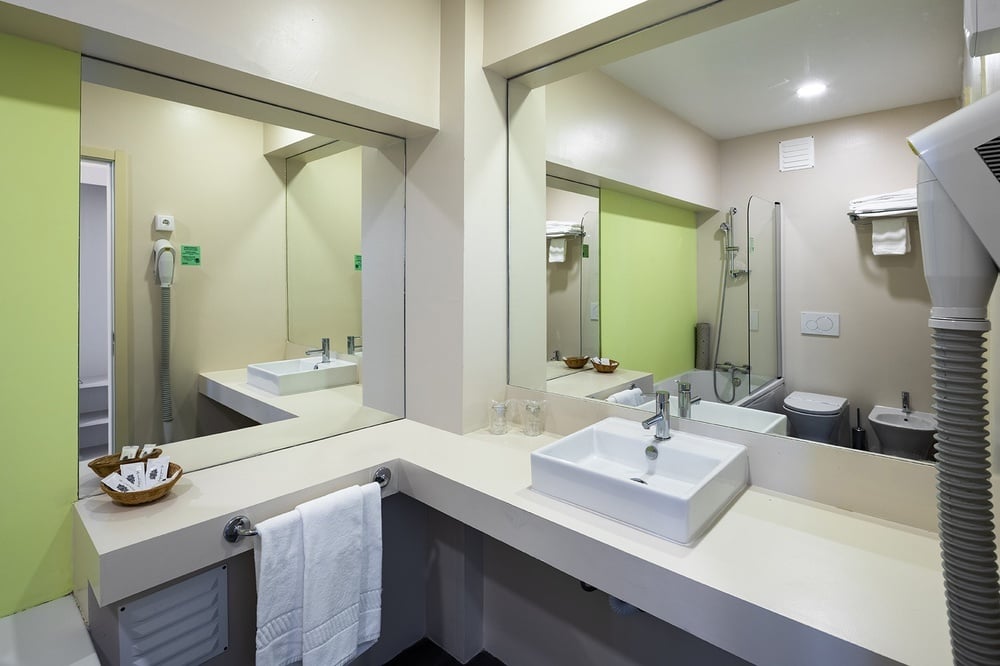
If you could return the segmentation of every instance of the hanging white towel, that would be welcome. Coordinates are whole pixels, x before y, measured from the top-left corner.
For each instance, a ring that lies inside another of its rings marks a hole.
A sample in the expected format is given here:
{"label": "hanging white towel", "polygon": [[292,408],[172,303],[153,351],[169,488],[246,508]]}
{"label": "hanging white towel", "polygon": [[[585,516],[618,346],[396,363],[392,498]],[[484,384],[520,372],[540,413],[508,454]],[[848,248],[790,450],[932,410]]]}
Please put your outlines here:
{"label": "hanging white towel", "polygon": [[634,407],[638,407],[642,402],[642,392],[641,388],[634,388],[623,390],[613,394],[607,398],[608,402]]}
{"label": "hanging white towel", "polygon": [[548,256],[548,263],[563,263],[566,259],[566,254],[567,242],[565,238],[554,238],[549,239]]}
{"label": "hanging white towel", "polygon": [[[372,620],[372,613],[380,613],[381,579],[381,525],[380,504],[376,516],[366,514],[366,491],[354,486],[296,507],[302,521],[304,562],[303,591],[303,666],[335,666],[348,662],[373,643],[379,629]],[[377,548],[372,545],[376,535],[366,535],[369,527],[377,532]]]}
{"label": "hanging white towel", "polygon": [[292,511],[257,524],[258,537],[255,541],[254,550],[257,579],[256,662],[257,666],[286,666],[302,659],[303,583],[303,543],[302,524],[298,512]]}
{"label": "hanging white towel", "polygon": [[903,255],[909,252],[911,248],[908,230],[908,220],[902,216],[893,218],[881,218],[872,220],[872,246],[874,255]]}
{"label": "hanging white towel", "polygon": [[362,541],[363,555],[360,594],[358,641],[354,654],[355,658],[373,645],[379,639],[381,623],[382,561],[381,490],[377,483],[369,483],[362,487],[363,505],[363,534]]}

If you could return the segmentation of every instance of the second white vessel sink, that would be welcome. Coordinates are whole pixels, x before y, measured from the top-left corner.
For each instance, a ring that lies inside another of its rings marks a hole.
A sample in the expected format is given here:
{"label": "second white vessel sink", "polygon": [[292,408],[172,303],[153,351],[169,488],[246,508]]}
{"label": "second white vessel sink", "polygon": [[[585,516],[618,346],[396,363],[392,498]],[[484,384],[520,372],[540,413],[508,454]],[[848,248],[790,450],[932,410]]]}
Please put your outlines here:
{"label": "second white vessel sink", "polygon": [[247,383],[276,395],[286,395],[357,383],[358,379],[357,363],[342,359],[332,359],[328,362],[321,362],[319,358],[303,358],[252,364],[247,366]]}
{"label": "second white vessel sink", "polygon": [[[764,433],[787,435],[787,416],[756,409],[702,400],[696,403],[691,404],[690,418],[698,421]],[[672,399],[670,403],[671,416],[678,416],[679,408],[677,399]],[[655,412],[655,401],[649,401],[639,406],[644,410],[650,412]]]}
{"label": "second white vessel sink", "polygon": [[[748,458],[745,446],[675,431],[669,440],[658,441],[638,423],[620,418],[608,418],[531,453],[532,488],[536,490],[679,543],[688,544],[703,534],[715,518],[720,515],[748,484]],[[648,447],[655,447],[655,460],[647,457]]]}

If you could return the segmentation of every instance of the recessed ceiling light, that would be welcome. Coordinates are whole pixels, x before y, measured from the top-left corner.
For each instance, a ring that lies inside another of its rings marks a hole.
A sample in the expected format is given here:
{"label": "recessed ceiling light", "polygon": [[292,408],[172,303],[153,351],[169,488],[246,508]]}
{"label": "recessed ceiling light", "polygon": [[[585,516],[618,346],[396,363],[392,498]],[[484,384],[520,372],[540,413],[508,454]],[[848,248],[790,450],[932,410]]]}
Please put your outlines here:
{"label": "recessed ceiling light", "polygon": [[819,82],[811,82],[801,86],[797,89],[796,93],[799,98],[809,98],[821,95],[826,91],[827,87],[825,83]]}

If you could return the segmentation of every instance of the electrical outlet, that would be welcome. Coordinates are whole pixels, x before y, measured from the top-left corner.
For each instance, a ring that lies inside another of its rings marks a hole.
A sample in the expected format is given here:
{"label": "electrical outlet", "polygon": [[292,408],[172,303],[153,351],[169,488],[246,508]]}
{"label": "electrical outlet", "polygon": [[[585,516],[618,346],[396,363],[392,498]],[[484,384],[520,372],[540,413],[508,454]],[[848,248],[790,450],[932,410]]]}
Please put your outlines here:
{"label": "electrical outlet", "polygon": [[158,215],[160,214],[154,216],[154,228],[156,231],[171,232],[175,231],[175,223],[173,215]]}
{"label": "electrical outlet", "polygon": [[599,321],[599,302],[590,302],[590,321]]}

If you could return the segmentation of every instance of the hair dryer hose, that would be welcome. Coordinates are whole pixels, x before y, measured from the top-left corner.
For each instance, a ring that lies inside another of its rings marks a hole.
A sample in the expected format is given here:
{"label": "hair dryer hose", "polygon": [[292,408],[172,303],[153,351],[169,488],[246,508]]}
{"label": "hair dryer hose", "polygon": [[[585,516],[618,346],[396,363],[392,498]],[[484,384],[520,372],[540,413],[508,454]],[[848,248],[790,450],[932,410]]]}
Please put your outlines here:
{"label": "hair dryer hose", "polygon": [[160,339],[160,359],[159,374],[161,417],[163,428],[164,443],[170,443],[172,435],[172,395],[170,381],[170,314],[171,292],[170,287],[161,287],[161,316]]}
{"label": "hair dryer hose", "polygon": [[991,509],[991,482],[987,431],[984,368],[984,334],[977,330],[955,330],[933,328],[933,354],[934,404],[938,425],[936,438],[939,527],[952,649],[955,664],[1000,664],[1000,585],[998,581],[993,515]]}

